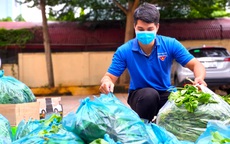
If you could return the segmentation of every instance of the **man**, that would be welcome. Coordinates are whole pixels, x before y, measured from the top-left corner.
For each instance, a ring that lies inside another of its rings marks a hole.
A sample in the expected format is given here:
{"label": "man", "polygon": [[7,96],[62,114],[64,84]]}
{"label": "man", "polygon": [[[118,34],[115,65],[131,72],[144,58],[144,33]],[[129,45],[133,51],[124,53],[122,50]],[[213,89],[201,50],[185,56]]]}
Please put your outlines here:
{"label": "man", "polygon": [[133,39],[124,44],[117,49],[113,57],[112,62],[106,73],[101,80],[101,85],[99,91],[106,94],[113,91],[115,83],[122,73],[127,67],[130,77],[130,85],[129,90],[128,103],[133,110],[143,119],[151,121],[157,114],[159,110],[166,102],[170,93],[169,89],[171,88],[170,76],[172,64],[174,59],[182,65],[188,68],[193,72],[195,77],[194,84],[202,84],[207,85],[204,80],[206,72],[202,64],[190,54],[184,46],[178,41],[176,39],[159,35],[156,34],[159,28],[159,22],[160,16],[159,12],[155,6],[148,3],[144,3],[137,8],[134,13],[134,27],[136,35],[136,38]]}

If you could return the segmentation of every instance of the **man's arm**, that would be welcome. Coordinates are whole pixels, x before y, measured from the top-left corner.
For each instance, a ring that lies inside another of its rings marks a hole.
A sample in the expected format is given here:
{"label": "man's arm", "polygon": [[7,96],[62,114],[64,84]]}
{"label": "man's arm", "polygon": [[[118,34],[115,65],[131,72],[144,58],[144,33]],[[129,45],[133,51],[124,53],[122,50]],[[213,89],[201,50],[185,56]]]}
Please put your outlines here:
{"label": "man's arm", "polygon": [[111,74],[107,72],[106,73],[102,78],[101,81],[101,85],[99,89],[101,93],[109,94],[107,93],[112,92],[113,92],[114,88],[114,85],[118,78],[118,77]]}
{"label": "man's arm", "polygon": [[188,62],[185,66],[186,67],[190,69],[192,71],[193,71],[195,77],[194,82],[194,84],[202,84],[206,86],[207,86],[206,81],[205,83],[204,79],[206,75],[206,71],[204,66],[195,58],[194,58]]}

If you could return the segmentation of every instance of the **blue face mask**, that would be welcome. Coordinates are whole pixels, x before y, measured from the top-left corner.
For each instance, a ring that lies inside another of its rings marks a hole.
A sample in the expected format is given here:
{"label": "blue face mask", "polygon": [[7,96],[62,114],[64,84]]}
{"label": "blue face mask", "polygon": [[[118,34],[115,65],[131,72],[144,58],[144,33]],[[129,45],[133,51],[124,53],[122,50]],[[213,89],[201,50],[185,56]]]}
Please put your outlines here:
{"label": "blue face mask", "polygon": [[156,37],[156,31],[136,31],[136,37],[142,44],[147,45],[151,43]]}

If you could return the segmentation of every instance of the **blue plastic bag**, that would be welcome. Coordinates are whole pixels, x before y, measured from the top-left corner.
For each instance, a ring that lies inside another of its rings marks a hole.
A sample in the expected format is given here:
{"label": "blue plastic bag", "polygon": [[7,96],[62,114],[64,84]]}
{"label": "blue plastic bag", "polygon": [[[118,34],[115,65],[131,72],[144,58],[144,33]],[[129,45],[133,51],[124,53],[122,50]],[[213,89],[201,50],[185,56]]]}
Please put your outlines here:
{"label": "blue plastic bag", "polygon": [[169,132],[164,128],[157,125],[153,123],[147,125],[150,125],[154,134],[152,134],[154,137],[155,143],[160,144],[194,144],[194,142],[186,141],[182,141],[178,140],[176,136],[175,136],[171,133]]}
{"label": "blue plastic bag", "polygon": [[59,115],[54,114],[50,117],[39,121],[37,120],[30,120],[27,122],[21,121],[16,132],[16,136],[17,140],[12,143],[15,144],[27,144],[36,143],[41,144],[39,143],[46,144],[64,143],[68,144],[70,143],[73,144],[85,144],[85,143],[80,137],[73,133],[63,128],[62,121],[62,117]]}
{"label": "blue plastic bag", "polygon": [[[197,138],[196,144],[212,144],[215,143],[211,140],[215,139],[213,137],[214,132],[218,132],[221,136],[222,137],[230,140],[230,125],[229,121],[221,121],[213,120],[208,122],[207,127],[204,133],[202,133],[198,139]],[[230,142],[227,143],[230,144]],[[225,144],[227,144],[226,142]]]}
{"label": "blue plastic bag", "polygon": [[152,143],[157,144],[161,143],[160,142],[157,137],[153,129],[153,125],[155,124],[151,123],[145,123],[146,128],[147,132],[149,135],[152,141]]}
{"label": "blue plastic bag", "polygon": [[[63,125],[66,129],[71,130],[78,135],[85,141],[89,143],[98,138],[103,138],[106,133],[116,142],[118,141],[124,144],[126,143],[130,144],[130,143],[134,144],[147,143],[151,144],[152,142],[146,129],[145,125],[136,113],[130,108],[125,105],[111,93],[107,95],[102,94],[98,97],[94,97],[94,100],[90,100],[89,97],[82,100],[80,105],[77,111],[75,117],[72,113],[63,118]],[[73,126],[74,122],[76,124]]]}
{"label": "blue plastic bag", "polygon": [[34,102],[36,101],[36,98],[29,87],[20,81],[13,77],[9,76],[4,76],[4,71],[2,70],[0,70],[0,104],[15,104],[19,103]]}
{"label": "blue plastic bag", "polygon": [[4,116],[0,114],[0,144],[11,143],[11,141],[13,141],[12,133],[10,123]]}
{"label": "blue plastic bag", "polygon": [[[174,101],[168,100],[166,103],[160,110],[157,117],[157,124],[162,127],[176,136],[178,140],[190,141],[195,142],[198,138],[206,129],[208,121],[213,120],[218,120],[222,121],[229,120],[230,118],[230,105],[226,102],[219,96],[213,92],[208,88],[202,85],[198,87],[200,87],[201,88],[203,92],[208,93],[211,95],[211,99],[217,102],[218,103],[210,103],[199,105],[198,106],[196,110],[192,113],[187,111],[187,110],[184,105],[183,105],[179,107],[176,105]],[[171,93],[174,94],[178,94],[176,93]]]}
{"label": "blue plastic bag", "polygon": [[115,142],[112,138],[109,138],[111,137],[107,134],[104,135],[104,140],[110,144],[122,144],[122,143],[118,141],[119,142]]}

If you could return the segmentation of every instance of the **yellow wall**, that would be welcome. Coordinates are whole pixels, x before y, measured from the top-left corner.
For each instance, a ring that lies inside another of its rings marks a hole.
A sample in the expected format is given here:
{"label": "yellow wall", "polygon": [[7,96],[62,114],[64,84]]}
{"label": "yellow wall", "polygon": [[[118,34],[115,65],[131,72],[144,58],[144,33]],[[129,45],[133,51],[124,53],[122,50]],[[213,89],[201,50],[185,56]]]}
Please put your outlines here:
{"label": "yellow wall", "polygon": [[[66,53],[52,53],[53,67],[55,85],[56,87],[61,86],[86,86],[99,85],[102,77],[105,73],[107,69],[111,62],[112,57],[114,52],[76,52]],[[3,69],[5,70],[5,75],[10,75],[15,77],[30,87],[45,87],[48,85],[48,81],[47,72],[44,53],[21,53],[18,57],[18,65],[3,65]],[[205,45],[210,45],[221,46],[226,47],[230,52],[230,40],[219,40],[193,41],[181,41],[185,47],[189,47]]]}
{"label": "yellow wall", "polygon": [[2,68],[4,71],[4,75],[11,76],[15,77],[16,79],[20,78],[18,76],[18,65],[16,64],[5,64],[1,66],[3,67]]}
{"label": "yellow wall", "polygon": [[191,40],[181,41],[182,44],[186,47],[193,47],[206,45],[207,46],[222,46],[228,49],[230,53],[230,39],[226,39],[224,40]]}
{"label": "yellow wall", "polygon": [[[100,80],[103,75],[106,71],[108,67],[111,62],[111,57],[112,59],[113,52],[74,52],[70,53],[52,53],[53,68],[55,85],[56,87],[61,86],[77,86],[98,85],[100,84]],[[24,53],[19,55],[19,79],[26,84],[31,87],[44,87],[48,85],[48,79],[44,53]]]}

